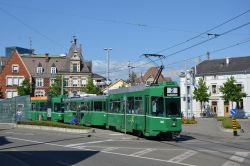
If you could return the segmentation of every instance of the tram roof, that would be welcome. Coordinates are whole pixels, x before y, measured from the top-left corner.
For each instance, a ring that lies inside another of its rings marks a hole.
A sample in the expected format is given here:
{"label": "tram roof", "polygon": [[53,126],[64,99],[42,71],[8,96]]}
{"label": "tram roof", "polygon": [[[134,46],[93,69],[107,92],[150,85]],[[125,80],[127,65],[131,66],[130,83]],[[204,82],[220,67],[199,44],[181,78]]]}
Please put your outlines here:
{"label": "tram roof", "polygon": [[107,98],[107,96],[103,95],[101,96],[87,96],[81,97],[67,98],[63,100],[65,101],[72,101],[87,100],[102,100]]}

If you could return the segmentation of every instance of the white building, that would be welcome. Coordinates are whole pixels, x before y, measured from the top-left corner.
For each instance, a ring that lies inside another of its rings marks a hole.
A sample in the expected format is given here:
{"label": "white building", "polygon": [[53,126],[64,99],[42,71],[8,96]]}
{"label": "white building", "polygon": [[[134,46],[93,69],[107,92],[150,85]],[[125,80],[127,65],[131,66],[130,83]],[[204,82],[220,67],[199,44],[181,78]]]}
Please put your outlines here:
{"label": "white building", "polygon": [[181,110],[185,117],[193,117],[191,116],[199,117],[201,114],[200,102],[193,99],[193,95],[194,87],[198,85],[199,78],[201,78],[205,81],[211,95],[208,102],[203,105],[203,113],[207,115],[226,116],[230,116],[231,103],[226,102],[222,98],[222,94],[219,90],[220,86],[221,86],[232,76],[236,79],[236,84],[242,87],[242,91],[246,93],[247,97],[243,98],[239,103],[233,103],[233,107],[240,111],[242,113],[249,117],[250,115],[250,56],[245,57],[237,57],[231,58],[210,60],[206,60],[202,62],[195,67],[182,73],[180,76],[180,80],[181,96],[182,97],[181,104]]}

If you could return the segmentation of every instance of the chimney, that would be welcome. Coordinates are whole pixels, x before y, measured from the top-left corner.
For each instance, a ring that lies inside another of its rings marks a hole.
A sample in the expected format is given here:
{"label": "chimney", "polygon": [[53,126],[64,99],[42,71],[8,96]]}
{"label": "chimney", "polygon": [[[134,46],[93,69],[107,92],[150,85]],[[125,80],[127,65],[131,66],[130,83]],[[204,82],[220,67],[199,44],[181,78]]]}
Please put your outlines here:
{"label": "chimney", "polygon": [[230,62],[230,60],[228,56],[226,59],[226,65],[228,66]]}
{"label": "chimney", "polygon": [[45,53],[45,62],[49,62],[49,54],[47,53]]}

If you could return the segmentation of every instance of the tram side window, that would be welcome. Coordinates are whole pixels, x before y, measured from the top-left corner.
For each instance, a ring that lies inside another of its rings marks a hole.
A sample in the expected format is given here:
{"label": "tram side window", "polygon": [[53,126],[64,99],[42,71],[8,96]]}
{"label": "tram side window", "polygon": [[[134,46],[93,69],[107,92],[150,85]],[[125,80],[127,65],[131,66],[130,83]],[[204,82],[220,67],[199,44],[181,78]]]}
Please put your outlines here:
{"label": "tram side window", "polygon": [[127,108],[127,113],[132,114],[136,113],[135,112],[134,103],[134,97],[128,97],[127,103],[128,101],[128,108],[127,106],[128,110]]}
{"label": "tram side window", "polygon": [[135,112],[133,113],[138,114],[142,114],[143,113],[142,110],[142,97],[135,97],[134,110]]}
{"label": "tram side window", "polygon": [[154,116],[164,116],[164,106],[163,97],[152,97],[151,99],[152,103],[151,114]]}
{"label": "tram side window", "polygon": [[102,102],[100,101],[95,101],[94,104],[94,111],[102,111]]}
{"label": "tram side window", "polygon": [[47,103],[45,103],[41,102],[40,105],[40,111],[47,111]]}
{"label": "tram side window", "polygon": [[70,111],[76,111],[77,109],[77,104],[75,102],[71,102],[73,103],[70,103]]}
{"label": "tram side window", "polygon": [[32,103],[32,111],[36,111],[36,103]]}
{"label": "tram side window", "polygon": [[59,103],[54,103],[54,111],[57,112],[64,112],[64,109],[63,104]]}
{"label": "tram side window", "polygon": [[120,106],[121,108],[120,100],[112,100],[110,106],[110,112],[113,113],[120,113]]}

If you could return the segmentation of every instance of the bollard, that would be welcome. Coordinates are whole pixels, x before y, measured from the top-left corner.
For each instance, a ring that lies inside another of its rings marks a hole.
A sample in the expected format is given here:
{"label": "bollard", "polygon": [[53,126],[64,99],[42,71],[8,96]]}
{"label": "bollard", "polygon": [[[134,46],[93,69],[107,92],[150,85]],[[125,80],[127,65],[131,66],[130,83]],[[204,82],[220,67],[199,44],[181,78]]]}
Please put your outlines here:
{"label": "bollard", "polygon": [[236,119],[232,119],[232,123],[233,133],[234,136],[237,136],[237,124]]}

